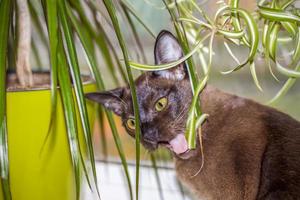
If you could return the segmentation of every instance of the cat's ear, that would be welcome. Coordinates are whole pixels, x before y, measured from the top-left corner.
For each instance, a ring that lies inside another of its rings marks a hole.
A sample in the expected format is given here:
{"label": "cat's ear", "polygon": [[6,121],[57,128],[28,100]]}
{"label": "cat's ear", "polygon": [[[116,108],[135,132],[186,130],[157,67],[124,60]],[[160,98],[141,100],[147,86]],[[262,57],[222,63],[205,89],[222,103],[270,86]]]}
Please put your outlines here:
{"label": "cat's ear", "polygon": [[[181,47],[179,43],[173,34],[168,31],[164,30],[162,31],[161,31],[157,37],[154,50],[155,59],[155,63],[158,64],[162,64],[172,62],[177,60],[183,57],[183,52]],[[177,80],[181,80],[185,78],[186,74],[186,71],[184,63],[181,64],[168,70],[157,71],[153,72],[154,75],[163,77],[169,79]]]}
{"label": "cat's ear", "polygon": [[121,116],[124,111],[124,102],[122,101],[122,97],[124,92],[124,88],[118,88],[113,90],[101,92],[98,92],[88,93],[84,96],[89,99],[96,102],[101,104],[102,105],[107,109],[112,111],[116,114],[120,116]]}

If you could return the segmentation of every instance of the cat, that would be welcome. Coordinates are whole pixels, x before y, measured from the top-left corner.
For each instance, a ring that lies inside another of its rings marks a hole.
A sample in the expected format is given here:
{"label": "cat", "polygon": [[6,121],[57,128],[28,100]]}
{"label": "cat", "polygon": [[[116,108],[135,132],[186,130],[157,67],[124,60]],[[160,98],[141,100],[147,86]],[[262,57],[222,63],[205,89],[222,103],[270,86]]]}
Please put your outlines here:
{"label": "cat", "polygon": [[[152,151],[161,146],[169,149],[174,154],[176,173],[180,180],[191,189],[197,198],[205,200],[242,200],[293,200],[300,199],[300,123],[288,115],[269,107],[262,105],[251,100],[223,92],[207,84],[200,96],[200,102],[203,112],[210,115],[202,127],[204,158],[201,153],[198,135],[196,150],[188,150],[187,142],[184,136],[188,112],[192,97],[192,92],[187,69],[184,62],[171,69],[144,73],[137,78],[135,82],[139,104],[141,135],[141,142],[145,148]],[[126,86],[103,92],[90,93],[85,96],[89,99],[97,102],[121,117],[124,126],[130,136],[135,137],[135,124],[131,96],[129,86]],[[182,49],[176,38],[169,32],[164,30],[157,37],[154,50],[155,64],[164,64],[180,59],[183,55]],[[203,168],[199,173],[199,170],[204,160]]]}

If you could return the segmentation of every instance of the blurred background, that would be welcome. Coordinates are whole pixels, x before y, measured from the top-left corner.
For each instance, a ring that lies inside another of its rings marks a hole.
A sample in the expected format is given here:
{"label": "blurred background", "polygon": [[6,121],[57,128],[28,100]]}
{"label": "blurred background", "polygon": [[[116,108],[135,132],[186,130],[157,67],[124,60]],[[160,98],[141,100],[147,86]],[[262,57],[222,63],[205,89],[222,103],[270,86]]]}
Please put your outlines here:
{"label": "blurred background", "polygon": [[[213,46],[213,60],[211,76],[208,83],[222,90],[241,96],[249,98],[264,104],[273,97],[286,81],[286,77],[282,76],[275,71],[276,75],[279,79],[279,83],[272,78],[264,58],[256,57],[256,68],[259,80],[264,92],[259,91],[256,87],[251,76],[249,67],[248,65],[236,72],[226,75],[221,75],[221,71],[230,69],[236,65],[223,44],[223,37],[217,37]],[[102,129],[99,124],[95,124],[94,133],[94,142],[96,158],[98,159],[97,169],[99,177],[100,191],[103,200],[124,199],[129,199],[129,194],[127,191],[127,185],[109,126],[105,119]],[[149,152],[143,150],[141,154],[142,158],[141,179],[140,191],[142,200],[179,199],[190,199],[188,192],[177,182],[171,157],[167,151],[161,149],[157,154],[157,172],[151,165]],[[122,27],[122,31],[126,38],[127,47],[129,47],[130,59],[137,62],[152,64],[154,63],[153,50],[155,40],[149,35],[135,18],[131,18],[136,28],[137,33],[141,39],[142,48],[145,54],[144,59],[132,32],[128,27],[129,25],[123,14],[119,13],[118,18]],[[162,30],[165,29],[175,33],[173,27],[169,14],[160,0],[139,0],[141,1],[129,0],[139,15],[143,19],[156,35]],[[300,86],[299,81],[290,89],[288,93],[273,106],[299,120],[300,120]],[[135,144],[133,139],[128,135],[122,127],[119,118],[115,116],[118,126],[118,130],[120,135],[127,159],[130,164],[129,168],[133,181],[135,174]],[[108,89],[112,89],[120,85],[124,85],[120,74],[116,72],[115,79],[111,78],[110,73],[101,54],[98,51],[97,55],[100,71]],[[36,48],[43,59],[38,62],[33,58],[32,63],[35,69],[40,69],[40,65],[49,66],[48,54],[46,48],[42,43],[39,35],[33,36],[35,39]],[[113,29],[105,16],[108,16],[104,6],[103,8],[104,17],[99,15],[99,22],[103,24],[112,44],[116,50],[120,50]],[[215,0],[209,0],[202,8],[212,17],[218,8],[217,4]],[[247,55],[248,49],[242,46],[230,45],[241,62]],[[241,1],[241,7],[251,11],[255,11],[256,1],[252,0],[247,0]],[[81,67],[88,73],[88,66],[85,60],[84,53],[79,51],[82,48],[77,48]],[[283,54],[293,47],[286,45],[280,50]],[[120,62],[123,62],[121,52],[117,51]],[[199,68],[198,72],[201,77],[201,70],[200,63],[196,63]],[[137,76],[142,72],[134,70],[134,74]],[[103,137],[106,137],[106,144],[103,143]],[[282,62],[289,63],[288,58]],[[158,172],[159,180],[155,178]],[[299,2],[295,5],[300,7]],[[104,146],[108,147],[106,152]],[[89,199],[89,192],[86,199]]]}

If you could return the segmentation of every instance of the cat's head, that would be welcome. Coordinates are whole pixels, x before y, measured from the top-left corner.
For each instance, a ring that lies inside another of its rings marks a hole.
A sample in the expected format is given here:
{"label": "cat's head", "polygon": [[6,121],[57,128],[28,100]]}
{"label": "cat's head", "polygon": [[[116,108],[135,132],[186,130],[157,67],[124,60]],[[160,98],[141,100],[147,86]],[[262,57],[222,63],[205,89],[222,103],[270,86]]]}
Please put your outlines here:
{"label": "cat's head", "polygon": [[[161,145],[167,147],[177,155],[183,155],[187,150],[187,144],[184,135],[187,115],[192,96],[187,70],[184,63],[183,63],[169,70],[151,72],[147,72],[138,77],[135,82],[139,105],[141,134],[141,141],[145,148],[150,150],[154,150]],[[114,89],[109,91],[92,93],[87,94],[87,98],[102,104],[105,108],[112,111],[121,117],[124,126],[129,134],[135,138],[135,126],[133,106],[130,89],[127,86]],[[154,50],[155,63],[158,64],[168,63],[180,59],[183,55],[182,49],[177,40],[169,31],[162,31],[157,37]]]}

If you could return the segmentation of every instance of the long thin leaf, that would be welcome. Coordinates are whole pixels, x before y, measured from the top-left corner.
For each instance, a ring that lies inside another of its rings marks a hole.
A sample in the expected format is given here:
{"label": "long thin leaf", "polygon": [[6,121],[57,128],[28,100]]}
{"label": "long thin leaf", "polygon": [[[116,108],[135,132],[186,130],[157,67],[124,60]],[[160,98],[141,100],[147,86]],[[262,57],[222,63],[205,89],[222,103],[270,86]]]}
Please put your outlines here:
{"label": "long thin leaf", "polygon": [[259,6],[259,12],[260,14],[263,18],[275,21],[292,22],[300,23],[300,17],[291,13],[287,12],[280,9],[271,8]]}
{"label": "long thin leaf", "polygon": [[135,26],[128,11],[124,5],[122,3],[121,6],[128,22],[131,29],[137,45],[138,47],[138,51],[141,53],[143,61],[145,62],[147,60],[146,57],[144,49],[141,42],[140,36],[139,36]]}
{"label": "long thin leaf", "polygon": [[[269,104],[274,104],[287,93],[290,88],[294,85],[297,79],[293,77],[290,77],[285,83],[283,86],[277,93],[268,103]],[[300,27],[298,27],[298,31],[296,39],[296,45],[294,53],[292,60],[292,64],[298,62],[300,58]],[[295,67],[294,71],[299,72],[300,70],[300,64],[299,64]]]}
{"label": "long thin leaf", "polygon": [[107,160],[108,156],[108,151],[107,138],[105,133],[104,120],[104,112],[101,106],[98,106],[98,114],[100,130],[100,139],[101,143],[102,151],[104,158],[105,162]]}
{"label": "long thin leaf", "polygon": [[48,32],[49,38],[50,54],[50,58],[51,68],[50,66],[51,74],[51,106],[50,121],[47,135],[45,139],[44,144],[46,143],[48,138],[55,123],[57,106],[57,81],[58,77],[57,70],[57,58],[58,36],[58,26],[57,5],[57,1],[55,0],[48,0],[44,2],[46,11],[45,13],[46,15]]}
{"label": "long thin leaf", "polygon": [[0,168],[1,182],[4,200],[10,200],[12,199],[10,187],[9,172],[8,144],[7,132],[6,113],[6,78],[7,56],[8,37],[9,31],[9,25],[11,16],[10,13],[11,9],[11,5],[12,5],[10,0],[0,0],[0,36],[1,40],[0,45],[0,103],[0,160]]}
{"label": "long thin leaf", "polygon": [[255,84],[258,89],[262,92],[263,90],[258,80],[255,67],[255,62],[251,62],[250,64],[250,68],[251,74],[253,78]]}
{"label": "long thin leaf", "polygon": [[196,19],[190,18],[180,17],[176,20],[180,21],[194,23],[199,25],[203,25],[202,26],[207,28],[212,29],[212,26],[202,21],[195,18]]}
{"label": "long thin leaf", "polygon": [[[112,113],[108,111],[105,111],[106,116],[108,120],[113,136],[116,147],[123,166],[124,170],[127,180],[131,198],[133,200],[132,189],[131,182],[129,174],[128,167],[124,152],[122,145],[116,126]],[[105,89],[105,86],[96,64],[96,60],[93,57],[91,52],[86,43],[87,38],[83,37],[82,32],[79,25],[77,25],[76,20],[74,20],[71,16],[71,18],[73,25],[77,31],[77,33],[79,36],[83,46],[88,59],[88,63],[90,67],[92,74],[96,81],[98,89],[102,91],[106,90]]]}
{"label": "long thin leaf", "polygon": [[287,32],[293,36],[295,36],[297,32],[297,25],[296,23],[286,22],[281,22],[282,26],[284,27]]}
{"label": "long thin leaf", "polygon": [[78,137],[77,132],[77,128],[75,112],[75,104],[73,99],[72,90],[71,80],[70,80],[68,67],[64,56],[62,44],[59,45],[58,60],[58,78],[59,84],[61,89],[59,91],[61,95],[62,102],[64,110],[65,120],[67,129],[67,133],[72,164],[74,172],[75,181],[76,189],[76,199],[79,200],[80,196],[80,153]]}
{"label": "long thin leaf", "polygon": [[156,180],[157,182],[159,193],[160,199],[163,200],[164,200],[163,190],[159,174],[157,166],[156,159],[154,155],[154,154],[151,153],[150,156],[150,158],[152,165],[155,175]]}
{"label": "long thin leaf", "polygon": [[140,23],[150,35],[154,38],[156,38],[156,34],[154,32],[149,26],[150,25],[146,25],[146,21],[145,23],[142,18],[139,16],[141,16],[134,8],[129,1],[125,0],[121,0],[121,2],[130,12]]}
{"label": "long thin leaf", "polygon": [[[280,98],[282,98],[289,90],[295,83],[297,79],[295,78],[289,78],[282,87],[276,94],[268,103],[267,101],[267,104],[272,105],[276,104]],[[300,70],[300,64],[297,69],[294,70]]]}
{"label": "long thin leaf", "polygon": [[[296,78],[300,78],[300,72],[296,71],[298,70],[289,69],[284,67],[278,62],[276,62],[276,69],[281,73],[284,75],[288,76],[289,77]],[[298,68],[297,66],[296,69]]]}
{"label": "long thin leaf", "polygon": [[268,29],[267,33],[266,48],[268,48],[267,51],[269,54],[271,59],[274,61],[276,60],[277,41],[278,35],[280,29],[280,25],[279,23],[275,23],[273,26],[269,26],[269,31]]}
{"label": "long thin leaf", "polygon": [[295,39],[296,43],[294,53],[292,58],[293,62],[298,62],[300,58],[300,25],[298,28],[297,37]]}
{"label": "long thin leaf", "polygon": [[[116,75],[116,71],[115,66],[113,62],[111,54],[109,50],[109,44],[112,48],[112,45],[110,45],[109,40],[101,24],[100,25],[94,16],[96,24],[98,30],[96,31],[89,20],[85,14],[85,12],[83,9],[81,2],[76,0],[76,1],[73,0],[72,3],[74,10],[76,10],[83,24],[81,26],[83,25],[87,30],[90,35],[86,35],[85,37],[90,37],[95,40],[96,43],[99,48],[102,55],[114,82],[116,85],[120,85],[120,82]],[[119,66],[122,64],[120,64],[115,52],[113,48],[112,49],[112,51],[122,76],[124,82],[125,80],[126,82],[126,78],[124,74],[123,69]],[[84,32],[84,28],[83,31],[81,32]]]}
{"label": "long thin leaf", "polygon": [[[89,38],[84,35],[84,31],[79,24],[68,5],[66,5],[66,10],[71,21],[75,29],[84,48],[87,58],[89,65],[93,67],[94,68],[96,68],[97,65],[96,64],[95,58],[93,53],[93,49],[89,44],[92,42],[87,40],[91,39]],[[91,161],[93,176],[97,192],[97,193],[100,198],[100,193],[99,191],[97,177],[95,165],[94,154],[93,150],[93,146],[92,145],[88,147],[92,148],[90,150],[91,154],[89,155],[92,156]],[[90,141],[88,142],[92,142],[91,139],[92,139],[90,134],[86,136],[90,137]]]}
{"label": "long thin leaf", "polygon": [[[187,55],[193,51],[195,51],[194,50],[199,52],[196,48],[191,51],[189,45],[187,37],[187,33],[184,26],[182,22],[178,23],[176,19],[176,15],[175,11],[169,8],[167,2],[164,0],[163,1],[172,19],[174,27],[176,31],[177,35],[177,37],[183,49],[184,54]],[[186,64],[191,84],[192,91],[195,96],[195,93],[196,87],[198,83],[198,79],[195,68],[194,62],[192,58],[189,59],[188,58]],[[194,109],[195,109],[195,115],[197,116],[201,115],[201,109],[200,102],[198,101]],[[186,137],[195,141],[195,135],[193,132],[189,131],[189,126],[187,126],[187,128],[186,133],[187,131]],[[181,14],[179,6],[176,0],[175,3],[176,9],[177,11],[180,18]],[[205,36],[203,36],[205,37],[198,40],[200,40],[199,44],[199,48],[202,46],[201,41],[203,42],[207,39],[209,34]],[[194,142],[190,142],[192,143],[189,143],[189,148],[194,148]],[[206,66],[204,66],[202,70],[206,70]],[[185,17],[184,14],[183,17]]]}
{"label": "long thin leaf", "polygon": [[[69,69],[71,73],[72,78],[74,87],[77,106],[80,115],[81,125],[83,129],[85,142],[84,145],[87,149],[87,155],[90,160],[90,165],[91,163],[92,170],[94,177],[94,182],[98,192],[96,171],[94,155],[92,137],[88,119],[88,115],[86,105],[81,78],[81,75],[78,63],[76,49],[73,34],[71,30],[70,24],[67,17],[67,13],[66,2],[60,0],[58,3],[62,26],[67,48],[67,52],[69,63],[70,61]],[[88,183],[90,183],[88,172],[86,170],[85,162],[83,161],[82,164]],[[98,194],[99,196],[99,191]]]}
{"label": "long thin leaf", "polygon": [[235,61],[239,66],[241,64],[237,57],[236,57],[227,43],[228,42],[224,42],[224,45],[226,49],[230,55]]}
{"label": "long thin leaf", "polygon": [[245,32],[243,31],[239,31],[235,32],[223,30],[222,29],[218,29],[217,32],[223,35],[228,38],[237,39],[238,39],[242,38],[245,34]]}
{"label": "long thin leaf", "polygon": [[149,65],[132,62],[129,62],[130,67],[140,70],[147,71],[153,71],[164,70],[169,69],[178,65],[181,63],[182,63],[192,56],[203,44],[203,42],[211,35],[209,34],[208,34],[202,38],[191,51],[184,56],[180,59],[176,61],[164,64],[156,65]]}
{"label": "long thin leaf", "polygon": [[254,19],[249,12],[243,9],[231,9],[231,12],[236,13],[238,13],[240,17],[244,19],[248,29],[250,38],[249,37],[250,43],[250,49],[248,57],[246,61],[242,64],[238,66],[231,70],[224,72],[221,73],[226,74],[227,74],[237,70],[241,68],[247,64],[247,63],[252,62],[255,56],[258,49],[259,40],[259,36],[258,27]]}
{"label": "long thin leaf", "polygon": [[138,200],[139,196],[139,175],[140,155],[140,136],[141,132],[140,128],[139,107],[137,97],[136,90],[131,70],[129,62],[129,59],[126,46],[123,37],[119,24],[116,14],[116,11],[114,6],[111,0],[104,0],[104,3],[107,10],[109,14],[115,30],[119,43],[120,47],[121,47],[125,63],[130,88],[131,92],[134,110],[135,120],[135,127],[136,155],[136,200]]}
{"label": "long thin leaf", "polygon": [[[236,32],[237,31],[241,31],[242,29],[240,21],[240,13],[233,12],[231,13],[232,17],[232,20],[233,26]],[[229,0],[229,3],[232,9],[238,9],[239,7],[239,0]],[[246,35],[242,38],[243,44],[244,42],[247,46],[251,47],[251,43],[250,45],[249,40],[247,36]]]}
{"label": "long thin leaf", "polygon": [[192,102],[190,108],[189,114],[189,118],[187,121],[187,126],[186,135],[188,143],[188,145],[190,149],[194,149],[196,146],[196,139],[195,141],[196,135],[196,120],[195,107],[198,101],[199,95],[200,93],[204,88],[207,83],[208,79],[208,76],[205,76],[203,80],[200,82],[199,83],[195,91],[194,98],[193,96]]}

